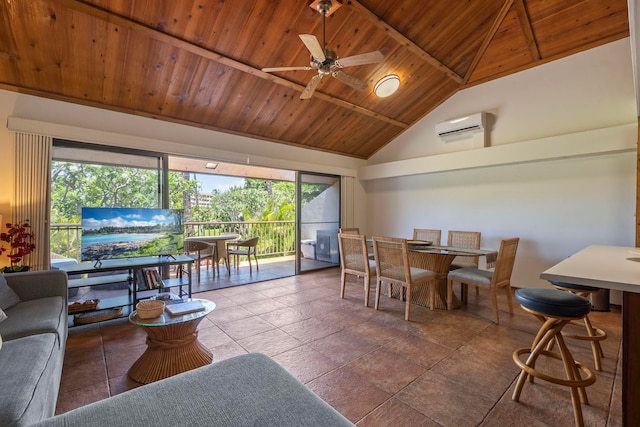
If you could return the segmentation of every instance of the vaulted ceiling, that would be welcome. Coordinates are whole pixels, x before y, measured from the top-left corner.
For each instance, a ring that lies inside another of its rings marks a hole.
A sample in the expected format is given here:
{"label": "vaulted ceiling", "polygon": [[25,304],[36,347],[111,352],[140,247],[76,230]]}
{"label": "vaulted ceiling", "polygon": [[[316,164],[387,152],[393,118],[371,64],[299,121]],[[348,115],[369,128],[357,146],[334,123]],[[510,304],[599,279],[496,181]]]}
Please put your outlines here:
{"label": "vaulted ceiling", "polygon": [[[300,95],[317,70],[303,70],[268,73],[260,70],[265,67],[308,66],[311,56],[298,34],[313,34],[322,42],[322,15],[310,5],[313,0],[176,0],[154,1],[128,0],[0,0],[0,88],[9,90],[317,150],[366,159],[462,88],[476,85],[629,36],[627,0],[340,0],[341,7],[326,19],[326,45],[341,58],[378,50],[385,56],[382,62],[343,68],[349,75],[369,84],[362,92],[329,75],[323,77],[311,99],[301,100]],[[380,78],[393,72],[401,78],[400,90],[388,98],[378,98],[371,89]]]}

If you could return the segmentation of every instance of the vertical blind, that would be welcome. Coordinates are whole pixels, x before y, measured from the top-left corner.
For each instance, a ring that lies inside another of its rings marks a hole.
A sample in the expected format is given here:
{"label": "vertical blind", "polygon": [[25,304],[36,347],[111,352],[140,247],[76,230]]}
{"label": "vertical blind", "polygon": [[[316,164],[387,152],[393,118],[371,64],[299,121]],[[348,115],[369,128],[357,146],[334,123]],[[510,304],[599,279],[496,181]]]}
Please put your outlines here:
{"label": "vertical blind", "polygon": [[24,265],[29,265],[35,270],[45,270],[50,268],[49,241],[50,237],[49,226],[50,204],[49,198],[50,186],[51,156],[52,138],[47,136],[23,133],[18,132],[16,135],[14,204],[12,210],[13,223],[29,220],[35,237],[36,250],[24,259]]}

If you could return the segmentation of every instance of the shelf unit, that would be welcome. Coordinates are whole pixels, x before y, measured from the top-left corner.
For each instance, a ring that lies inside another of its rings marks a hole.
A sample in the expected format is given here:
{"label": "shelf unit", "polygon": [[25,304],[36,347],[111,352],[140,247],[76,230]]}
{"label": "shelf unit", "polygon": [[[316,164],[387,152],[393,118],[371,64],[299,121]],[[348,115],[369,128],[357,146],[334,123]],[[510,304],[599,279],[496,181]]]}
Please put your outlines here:
{"label": "shelf unit", "polygon": [[[119,307],[123,307],[122,316],[128,315],[138,301],[149,298],[158,293],[168,291],[172,288],[178,287],[180,296],[186,296],[190,298],[192,294],[192,267],[194,259],[185,255],[161,256],[113,259],[60,266],[60,270],[65,271],[69,277],[68,284],[68,289],[120,283],[127,282],[128,295],[106,298],[100,301],[96,309],[97,310]],[[140,288],[139,273],[146,269],[161,269],[176,265],[188,266],[182,269],[183,273],[180,277],[162,279],[161,286],[153,289]],[[72,317],[69,325],[73,324]]]}

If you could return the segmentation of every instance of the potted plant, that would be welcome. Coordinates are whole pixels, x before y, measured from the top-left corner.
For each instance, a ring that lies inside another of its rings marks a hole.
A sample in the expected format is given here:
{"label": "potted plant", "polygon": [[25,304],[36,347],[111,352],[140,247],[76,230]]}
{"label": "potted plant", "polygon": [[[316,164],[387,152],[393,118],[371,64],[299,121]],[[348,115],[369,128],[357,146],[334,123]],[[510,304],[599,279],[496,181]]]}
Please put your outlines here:
{"label": "potted plant", "polygon": [[1,268],[3,273],[26,271],[30,270],[30,266],[24,264],[24,257],[32,253],[35,248],[34,239],[34,234],[30,231],[31,227],[28,220],[15,224],[6,223],[7,232],[0,233],[0,241],[9,243],[8,250],[4,245],[0,247],[0,255],[8,251],[8,257],[10,260],[10,266]]}

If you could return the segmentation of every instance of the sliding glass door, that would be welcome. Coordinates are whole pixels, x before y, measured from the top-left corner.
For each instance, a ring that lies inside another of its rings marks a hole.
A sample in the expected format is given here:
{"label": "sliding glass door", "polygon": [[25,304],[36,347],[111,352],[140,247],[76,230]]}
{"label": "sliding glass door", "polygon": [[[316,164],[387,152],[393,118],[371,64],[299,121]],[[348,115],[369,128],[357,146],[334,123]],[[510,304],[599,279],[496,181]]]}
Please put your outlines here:
{"label": "sliding glass door", "polygon": [[314,270],[339,265],[339,252],[337,235],[340,225],[340,176],[299,172],[297,180],[297,239],[296,274]]}

